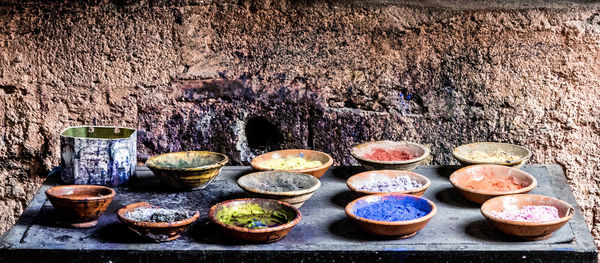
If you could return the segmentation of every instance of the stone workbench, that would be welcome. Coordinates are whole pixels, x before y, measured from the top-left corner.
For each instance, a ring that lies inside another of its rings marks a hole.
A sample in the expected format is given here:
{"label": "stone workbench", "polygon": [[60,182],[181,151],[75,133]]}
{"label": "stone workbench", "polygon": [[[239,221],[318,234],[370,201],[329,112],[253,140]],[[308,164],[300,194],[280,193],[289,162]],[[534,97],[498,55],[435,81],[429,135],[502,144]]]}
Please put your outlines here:
{"label": "stone workbench", "polygon": [[[494,261],[511,262],[596,262],[597,252],[591,235],[578,208],[569,223],[546,240],[527,242],[515,240],[503,235],[490,227],[479,212],[479,206],[465,201],[449,183],[448,176],[458,167],[448,166],[421,166],[415,170],[431,179],[432,185],[423,196],[438,204],[438,212],[426,227],[412,238],[402,240],[376,237],[361,232],[345,215],[344,206],[353,198],[345,184],[346,178],[360,171],[359,167],[333,167],[322,178],[322,187],[300,209],[303,217],[300,223],[281,241],[269,244],[248,244],[225,237],[208,220],[206,215],[209,207],[216,202],[246,196],[235,182],[235,178],[252,170],[247,167],[226,167],[220,176],[204,190],[178,193],[166,192],[146,167],[138,168],[138,181],[129,188],[116,188],[117,195],[95,228],[85,229],[63,228],[57,220],[52,206],[46,199],[44,191],[55,184],[52,175],[42,187],[13,228],[4,235],[0,242],[0,262],[185,262],[198,261],[221,262],[295,262],[300,260],[329,262],[398,261],[423,262],[490,262]],[[180,239],[166,243],[146,243],[117,220],[116,211],[123,206],[139,201],[144,201],[167,208],[195,209],[201,211],[201,218]],[[539,184],[531,193],[556,197],[578,207],[560,166],[554,165],[529,165],[523,169],[536,177]]]}

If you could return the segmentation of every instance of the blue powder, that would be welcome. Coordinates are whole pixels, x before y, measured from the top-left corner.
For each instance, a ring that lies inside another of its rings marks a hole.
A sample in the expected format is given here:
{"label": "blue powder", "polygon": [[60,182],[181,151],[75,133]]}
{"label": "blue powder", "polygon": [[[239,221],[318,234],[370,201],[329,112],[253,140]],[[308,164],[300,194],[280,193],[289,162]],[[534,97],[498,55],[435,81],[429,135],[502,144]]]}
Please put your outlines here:
{"label": "blue powder", "polygon": [[389,196],[375,202],[360,201],[355,204],[357,208],[353,211],[356,216],[368,219],[380,221],[403,221],[416,219],[427,215],[431,210],[430,205],[424,200],[413,197],[399,196]]}

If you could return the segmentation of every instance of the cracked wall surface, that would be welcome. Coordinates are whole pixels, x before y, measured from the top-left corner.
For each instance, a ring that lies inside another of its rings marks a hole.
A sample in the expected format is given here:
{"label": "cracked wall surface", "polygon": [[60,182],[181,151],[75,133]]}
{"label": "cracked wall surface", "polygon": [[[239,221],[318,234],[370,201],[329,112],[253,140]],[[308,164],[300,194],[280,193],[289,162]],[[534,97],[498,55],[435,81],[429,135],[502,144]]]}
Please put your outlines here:
{"label": "cracked wall surface", "polygon": [[[356,164],[347,151],[355,143],[373,139],[411,140],[431,146],[433,157],[430,164],[453,164],[451,148],[471,141],[500,141],[521,144],[533,150],[532,163],[557,163],[563,166],[594,236],[600,241],[599,187],[600,131],[600,4],[586,1],[462,1],[457,5],[450,1],[147,1],[123,1],[70,2],[66,1],[2,1],[0,15],[0,234],[12,225],[37,190],[49,170],[59,164],[59,131],[71,125],[92,124],[137,127],[140,160],[167,151],[203,149],[226,153],[234,165],[247,164],[253,156],[272,149],[297,147],[318,149],[332,154],[339,165]],[[266,119],[277,132],[277,139],[248,138],[247,121],[254,118]],[[252,140],[267,143],[250,147]]]}

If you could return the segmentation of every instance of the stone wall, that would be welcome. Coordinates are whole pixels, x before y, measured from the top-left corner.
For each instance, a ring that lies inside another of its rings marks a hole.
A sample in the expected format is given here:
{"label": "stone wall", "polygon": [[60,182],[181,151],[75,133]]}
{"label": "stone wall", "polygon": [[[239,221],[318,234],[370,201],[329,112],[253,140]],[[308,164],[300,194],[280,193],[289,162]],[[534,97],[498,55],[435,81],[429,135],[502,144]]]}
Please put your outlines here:
{"label": "stone wall", "polygon": [[296,147],[313,148],[331,153],[340,165],[355,164],[347,150],[352,144],[373,139],[411,140],[429,145],[433,152],[432,164],[452,164],[451,148],[472,141],[499,141],[517,143],[533,150],[532,163],[557,163],[563,165],[593,234],[600,240],[599,186],[600,154],[600,4],[586,1],[463,1],[457,6],[451,1],[284,1],[130,1],[125,0],[84,3],[76,1],[4,1],[0,9],[0,234],[12,226],[51,168],[59,164],[59,132],[70,125],[91,124],[138,127],[140,160],[157,153],[180,150],[205,149],[227,153],[233,165],[246,164],[253,156],[272,149]]}

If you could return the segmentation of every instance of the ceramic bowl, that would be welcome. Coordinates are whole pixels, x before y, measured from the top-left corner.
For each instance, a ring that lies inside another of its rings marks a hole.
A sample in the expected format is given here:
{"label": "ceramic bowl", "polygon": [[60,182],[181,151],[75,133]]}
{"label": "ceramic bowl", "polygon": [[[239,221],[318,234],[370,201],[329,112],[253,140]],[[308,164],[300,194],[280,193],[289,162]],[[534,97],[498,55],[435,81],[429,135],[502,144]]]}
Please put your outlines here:
{"label": "ceramic bowl", "polygon": [[146,166],[151,169],[156,176],[165,184],[170,188],[185,191],[201,189],[205,188],[220,172],[222,168],[228,161],[228,157],[223,154],[205,151],[188,151],[186,152],[178,152],[162,154],[149,158],[146,162]]}
{"label": "ceramic bowl", "polygon": [[[517,145],[505,143],[487,142],[478,142],[476,143],[466,144],[455,148],[453,151],[453,155],[461,164],[465,166],[477,164],[492,164],[508,166],[519,168],[526,163],[532,154],[530,150],[524,147]],[[514,155],[520,156],[520,158],[514,160],[499,162],[489,162],[472,160],[467,157],[471,152],[476,151],[480,151],[491,154],[497,150],[501,150]]]}
{"label": "ceramic bowl", "polygon": [[[526,240],[536,240],[545,239],[549,237],[557,230],[566,224],[574,216],[574,209],[570,204],[555,198],[540,195],[522,194],[517,195],[512,195],[497,197],[489,200],[484,203],[481,208],[481,212],[490,224],[502,232],[506,234]],[[519,209],[524,206],[540,206],[538,205],[553,206],[557,208],[559,213],[560,219],[546,222],[522,222],[500,219],[492,215],[492,211],[500,212],[508,208],[515,208]]]}
{"label": "ceramic bowl", "polygon": [[[437,211],[436,205],[431,201],[425,198],[411,195],[395,194],[375,194],[359,198],[351,202],[347,205],[345,210],[348,217],[352,219],[364,231],[375,235],[386,236],[393,236],[399,238],[408,238],[415,235],[420,230],[424,228]],[[427,209],[429,213],[422,217],[416,219],[404,221],[381,221],[368,219],[355,215],[356,210],[367,205],[382,201],[388,198],[398,198],[404,201],[413,203],[417,206]]]}
{"label": "ceramic bowl", "polygon": [[245,175],[241,177],[237,180],[238,185],[248,193],[253,196],[261,198],[272,199],[285,202],[299,208],[303,205],[305,201],[309,199],[321,185],[319,179],[307,174],[302,173],[279,171],[266,171],[262,172],[257,172]]}
{"label": "ceramic bowl", "polygon": [[122,222],[131,230],[140,236],[145,238],[154,242],[162,242],[174,240],[180,237],[180,234],[190,227],[199,217],[199,211],[191,211],[193,214],[189,217],[183,220],[171,222],[153,222],[137,221],[126,217],[125,214],[140,208],[148,207],[159,208],[159,207],[151,205],[146,202],[138,202],[126,206],[118,210],[118,219]]}
{"label": "ceramic bowl", "polygon": [[104,186],[88,185],[68,185],[64,186],[59,186],[48,189],[45,193],[60,218],[69,226],[77,228],[84,228],[96,226],[97,221],[108,207],[116,193],[113,189]]}
{"label": "ceramic bowl", "polygon": [[329,168],[333,163],[333,158],[329,155],[323,152],[311,150],[299,149],[290,149],[286,150],[281,150],[270,152],[260,155],[256,157],[251,161],[251,165],[254,169],[263,171],[274,170],[260,165],[264,161],[276,158],[285,158],[289,156],[299,156],[306,159],[311,161],[316,160],[321,161],[323,164],[319,166],[311,168],[304,169],[288,170],[282,170],[284,171],[304,173],[309,174],[319,179]]}
{"label": "ceramic bowl", "polygon": [[[383,141],[376,141],[366,142],[353,147],[350,153],[365,169],[370,170],[414,170],[423,160],[429,156],[430,150],[423,145],[411,142],[382,140]],[[364,156],[371,153],[376,148],[382,148],[388,150],[403,150],[408,152],[417,157],[410,160],[400,161],[379,161],[365,158]]]}
{"label": "ceramic bowl", "polygon": [[[528,193],[537,186],[537,180],[531,175],[519,169],[506,166],[483,164],[464,167],[454,172],[450,177],[450,181],[454,187],[458,189],[463,196],[468,200],[475,203],[481,204],[494,197],[505,195]],[[493,178],[508,178],[512,177],[518,181],[521,185],[525,185],[524,187],[516,190],[508,191],[493,191],[478,189],[472,189],[466,186],[474,180],[482,178],[482,176],[489,176]]]}
{"label": "ceramic bowl", "polygon": [[[353,191],[362,194],[396,193],[397,194],[409,194],[419,196],[423,195],[426,190],[428,189],[432,182],[426,177],[422,175],[413,172],[396,170],[377,170],[375,171],[368,171],[360,173],[350,177],[346,182],[347,186]],[[415,188],[410,190],[394,192],[377,192],[360,189],[360,187],[366,183],[376,181],[380,178],[387,178],[391,179],[400,176],[407,176],[421,184],[421,187]]]}
{"label": "ceramic bowl", "polygon": [[[295,207],[284,202],[275,200],[254,198],[247,198],[243,199],[237,199],[221,202],[211,207],[209,213],[209,219],[225,232],[225,234],[235,238],[248,241],[266,243],[277,241],[285,237],[289,232],[301,219],[300,211]],[[278,211],[292,215],[291,216],[288,222],[280,225],[263,228],[250,228],[223,223],[217,217],[219,211],[226,207],[231,208],[238,207],[247,204],[257,204],[263,209],[269,211]]]}

